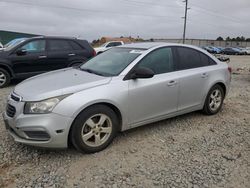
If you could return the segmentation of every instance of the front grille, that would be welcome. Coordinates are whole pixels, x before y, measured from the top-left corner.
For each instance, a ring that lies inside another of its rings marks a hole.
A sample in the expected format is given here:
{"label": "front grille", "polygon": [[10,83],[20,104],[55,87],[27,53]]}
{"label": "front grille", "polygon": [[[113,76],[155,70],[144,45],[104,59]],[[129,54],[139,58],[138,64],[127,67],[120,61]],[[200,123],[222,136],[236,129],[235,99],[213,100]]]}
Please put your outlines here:
{"label": "front grille", "polygon": [[14,116],[16,112],[16,108],[13,106],[9,104],[7,104],[6,111],[7,116],[11,117],[15,117]]}
{"label": "front grille", "polygon": [[11,94],[11,99],[18,102],[21,101],[21,97],[18,96],[13,94],[12,92]]}

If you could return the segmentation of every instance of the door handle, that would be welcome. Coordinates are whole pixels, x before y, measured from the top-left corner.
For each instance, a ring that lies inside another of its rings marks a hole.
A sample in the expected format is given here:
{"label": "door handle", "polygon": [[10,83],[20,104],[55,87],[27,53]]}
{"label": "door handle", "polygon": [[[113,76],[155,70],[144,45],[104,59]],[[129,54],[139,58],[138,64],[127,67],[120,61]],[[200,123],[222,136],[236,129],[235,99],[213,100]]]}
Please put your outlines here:
{"label": "door handle", "polygon": [[38,58],[40,59],[47,58],[47,56],[45,55],[40,55]]}
{"label": "door handle", "polygon": [[171,80],[173,81],[169,81],[167,85],[169,86],[173,86],[177,84],[177,81]]}
{"label": "door handle", "polygon": [[208,77],[208,73],[202,73],[201,77],[203,78],[207,78]]}
{"label": "door handle", "polygon": [[70,54],[67,55],[69,56],[75,56],[75,54],[74,53],[70,53]]}

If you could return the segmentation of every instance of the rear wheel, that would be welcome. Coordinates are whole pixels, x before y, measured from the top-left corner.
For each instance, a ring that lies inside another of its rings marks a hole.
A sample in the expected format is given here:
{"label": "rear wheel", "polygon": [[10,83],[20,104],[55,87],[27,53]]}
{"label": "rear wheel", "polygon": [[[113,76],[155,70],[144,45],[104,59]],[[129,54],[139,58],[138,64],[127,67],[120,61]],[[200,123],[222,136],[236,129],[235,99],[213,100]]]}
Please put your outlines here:
{"label": "rear wheel", "polygon": [[203,109],[203,112],[208,115],[213,115],[219,112],[222,106],[224,100],[225,94],[223,89],[220,85],[216,85],[212,87],[208,93]]}
{"label": "rear wheel", "polygon": [[70,134],[71,140],[76,149],[82,152],[89,153],[99,152],[107,147],[111,143],[117,132],[117,128],[119,123],[118,119],[114,111],[108,107],[104,105],[96,105],[91,107],[90,107],[85,110],[79,114],[72,126],[72,129]]}
{"label": "rear wheel", "polygon": [[10,74],[4,69],[0,68],[0,88],[2,88],[8,86],[10,82]]}

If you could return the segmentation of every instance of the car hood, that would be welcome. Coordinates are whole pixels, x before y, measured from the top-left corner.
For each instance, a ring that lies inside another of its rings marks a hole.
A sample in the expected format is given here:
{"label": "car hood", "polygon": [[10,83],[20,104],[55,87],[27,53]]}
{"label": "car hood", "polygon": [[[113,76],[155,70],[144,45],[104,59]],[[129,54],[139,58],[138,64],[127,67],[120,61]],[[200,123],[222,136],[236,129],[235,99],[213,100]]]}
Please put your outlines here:
{"label": "car hood", "polygon": [[104,77],[93,74],[74,68],[66,68],[68,69],[63,69],[39,75],[28,79],[17,85],[14,90],[16,94],[21,96],[23,101],[38,101],[58,96],[74,93],[83,90],[101,85],[108,84],[112,78],[108,77]]}

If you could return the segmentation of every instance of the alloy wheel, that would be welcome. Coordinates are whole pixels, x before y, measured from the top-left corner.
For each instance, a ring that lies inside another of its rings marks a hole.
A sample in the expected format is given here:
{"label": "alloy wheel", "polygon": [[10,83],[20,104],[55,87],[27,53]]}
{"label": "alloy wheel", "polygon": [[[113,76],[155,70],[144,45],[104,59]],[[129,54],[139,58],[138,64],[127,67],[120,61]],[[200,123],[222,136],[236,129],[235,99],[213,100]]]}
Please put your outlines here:
{"label": "alloy wheel", "polygon": [[3,86],[6,82],[7,78],[5,74],[2,72],[0,72],[0,86]]}
{"label": "alloy wheel", "polygon": [[82,141],[87,145],[91,147],[97,147],[105,143],[109,138],[112,132],[112,122],[110,118],[107,115],[103,114],[96,114],[89,118],[84,124],[81,131]]}
{"label": "alloy wheel", "polygon": [[220,90],[219,89],[215,89],[211,94],[209,100],[209,106],[212,111],[216,111],[220,106],[222,102],[222,94]]}

